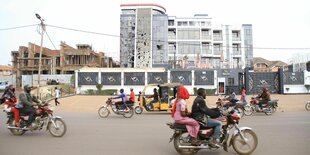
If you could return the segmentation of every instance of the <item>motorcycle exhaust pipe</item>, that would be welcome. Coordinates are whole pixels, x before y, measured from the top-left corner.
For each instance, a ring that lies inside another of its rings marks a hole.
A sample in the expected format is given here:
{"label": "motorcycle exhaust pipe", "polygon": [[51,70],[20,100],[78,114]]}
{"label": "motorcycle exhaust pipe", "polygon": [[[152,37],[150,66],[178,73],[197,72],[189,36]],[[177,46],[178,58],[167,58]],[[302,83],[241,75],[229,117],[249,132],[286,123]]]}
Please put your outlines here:
{"label": "motorcycle exhaust pipe", "polygon": [[177,146],[181,149],[207,149],[211,148],[207,145],[202,145],[198,146]]}
{"label": "motorcycle exhaust pipe", "polygon": [[22,129],[19,127],[9,126],[6,128],[11,129]]}

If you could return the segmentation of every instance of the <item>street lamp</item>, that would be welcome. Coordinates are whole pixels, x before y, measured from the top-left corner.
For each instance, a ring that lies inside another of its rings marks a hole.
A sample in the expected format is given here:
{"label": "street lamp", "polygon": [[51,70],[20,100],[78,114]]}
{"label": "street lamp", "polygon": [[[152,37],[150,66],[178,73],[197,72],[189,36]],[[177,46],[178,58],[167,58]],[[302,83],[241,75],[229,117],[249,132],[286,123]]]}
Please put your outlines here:
{"label": "street lamp", "polygon": [[35,14],[37,18],[38,19],[42,22],[40,22],[41,30],[41,41],[40,50],[39,59],[39,63],[38,78],[38,83],[37,96],[39,96],[40,88],[40,81],[41,69],[42,61],[41,63],[42,58],[43,44],[43,37],[45,29],[44,21],[39,14]]}

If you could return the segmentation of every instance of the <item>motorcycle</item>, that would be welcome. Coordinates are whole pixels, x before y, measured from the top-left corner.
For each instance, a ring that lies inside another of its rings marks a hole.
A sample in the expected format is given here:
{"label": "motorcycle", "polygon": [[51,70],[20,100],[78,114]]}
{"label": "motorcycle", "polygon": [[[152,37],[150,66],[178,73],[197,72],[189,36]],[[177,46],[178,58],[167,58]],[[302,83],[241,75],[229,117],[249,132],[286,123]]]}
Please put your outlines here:
{"label": "motorcycle", "polygon": [[110,112],[110,110],[108,108],[110,105],[112,112],[118,115],[121,115],[126,118],[131,118],[134,114],[134,112],[133,107],[134,103],[126,103],[126,107],[127,106],[129,110],[126,110],[123,105],[115,105],[115,101],[112,100],[112,98],[108,98],[107,102],[106,100],[106,105],[101,106],[98,110],[98,113],[101,118],[105,118],[109,116]]}
{"label": "motorcycle", "polygon": [[26,123],[29,117],[28,115],[21,113],[20,114],[20,118],[19,127],[15,127],[14,113],[10,112],[6,112],[8,120],[7,121],[8,127],[7,127],[13,135],[22,135],[27,131],[32,131],[39,130],[43,129],[44,125],[46,125],[46,130],[48,130],[51,135],[55,137],[62,137],[66,132],[67,128],[65,123],[61,117],[57,116],[53,116],[53,109],[46,103],[42,104],[39,104],[36,109],[35,118],[35,119],[31,124],[31,128],[26,128]]}
{"label": "motorcycle", "polygon": [[307,101],[307,102],[305,106],[306,110],[309,111],[310,111],[310,101]]}
{"label": "motorcycle", "polygon": [[269,101],[267,103],[263,103],[262,106],[262,108],[259,107],[259,102],[258,98],[254,97],[251,97],[250,105],[247,105],[251,108],[246,108],[245,114],[249,116],[250,115],[251,115],[255,112],[262,112],[266,114],[266,115],[270,115],[277,111],[278,103],[278,99]]}
{"label": "motorcycle", "polygon": [[231,111],[233,109],[238,110],[236,111],[240,114],[241,118],[243,117],[245,113],[245,109],[244,104],[239,101],[238,100],[234,106],[232,106],[228,107],[228,108],[224,106],[228,101],[225,99],[218,98],[218,100],[216,102],[216,108],[220,109],[220,111],[225,112]]}
{"label": "motorcycle", "polygon": [[[222,133],[220,137],[221,146],[226,152],[231,145],[235,151],[240,155],[244,155],[252,153],[256,148],[258,143],[258,139],[255,133],[251,128],[247,127],[239,127],[240,114],[233,110],[217,119],[222,122]],[[199,146],[192,145],[190,141],[190,136],[188,133],[185,125],[174,123],[167,123],[167,125],[175,131],[170,139],[170,142],[174,141],[174,147],[178,153],[183,154],[192,154],[196,153],[201,149],[208,149],[213,150],[221,148],[211,144],[214,129],[212,128],[201,125],[197,137],[199,142]],[[234,133],[230,136],[229,129],[235,128]]]}

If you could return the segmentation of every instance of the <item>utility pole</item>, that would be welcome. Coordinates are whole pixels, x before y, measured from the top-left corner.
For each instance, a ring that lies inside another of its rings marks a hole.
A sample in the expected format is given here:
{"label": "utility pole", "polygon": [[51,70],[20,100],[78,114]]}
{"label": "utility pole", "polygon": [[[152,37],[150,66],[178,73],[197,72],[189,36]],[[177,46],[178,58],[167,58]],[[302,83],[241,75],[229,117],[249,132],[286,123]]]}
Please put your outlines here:
{"label": "utility pole", "polygon": [[42,59],[43,43],[43,37],[45,29],[44,18],[43,20],[39,14],[35,14],[37,18],[42,22],[40,22],[41,30],[41,41],[40,50],[39,59],[39,63],[38,78],[38,84],[37,95],[39,98],[40,86],[40,77],[41,73]]}

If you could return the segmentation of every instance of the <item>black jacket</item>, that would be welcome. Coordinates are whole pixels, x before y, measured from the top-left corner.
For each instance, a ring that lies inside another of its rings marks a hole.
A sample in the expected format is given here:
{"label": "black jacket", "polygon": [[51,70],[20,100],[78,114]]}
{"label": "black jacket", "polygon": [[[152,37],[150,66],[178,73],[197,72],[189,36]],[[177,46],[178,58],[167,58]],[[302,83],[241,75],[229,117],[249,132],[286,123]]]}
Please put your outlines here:
{"label": "black jacket", "polygon": [[20,101],[20,102],[23,106],[25,108],[30,107],[38,104],[35,104],[40,102],[35,98],[36,97],[31,96],[31,94],[24,92],[19,95]]}
{"label": "black jacket", "polygon": [[205,101],[202,96],[197,96],[192,106],[192,117],[197,120],[200,121],[202,121],[205,115],[210,116],[212,118],[216,118],[220,116],[220,114],[219,110],[212,109],[208,108]]}

